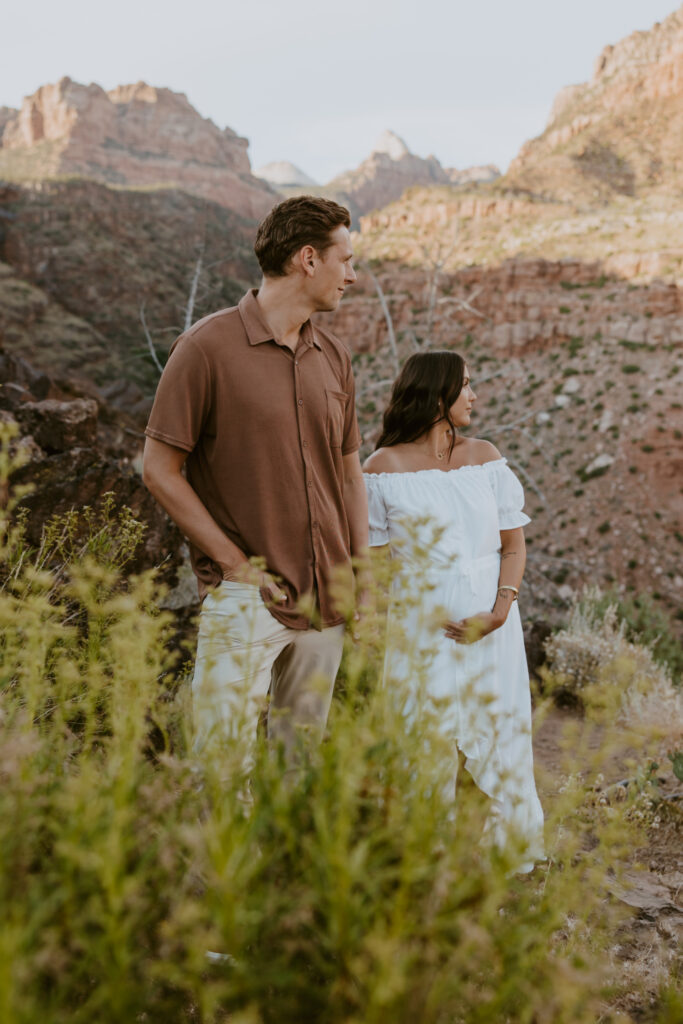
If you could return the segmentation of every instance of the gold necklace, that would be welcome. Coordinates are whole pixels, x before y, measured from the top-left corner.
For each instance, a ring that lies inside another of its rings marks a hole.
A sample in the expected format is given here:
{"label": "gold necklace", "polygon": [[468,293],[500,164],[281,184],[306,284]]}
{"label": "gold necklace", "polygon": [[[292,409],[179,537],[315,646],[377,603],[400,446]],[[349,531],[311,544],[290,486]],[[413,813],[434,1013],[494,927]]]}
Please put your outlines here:
{"label": "gold necklace", "polygon": [[[450,443],[449,447],[443,450],[436,452],[436,457],[438,460],[442,460],[447,457],[450,453]],[[451,431],[449,429],[446,433],[446,436],[450,439],[451,435]]]}

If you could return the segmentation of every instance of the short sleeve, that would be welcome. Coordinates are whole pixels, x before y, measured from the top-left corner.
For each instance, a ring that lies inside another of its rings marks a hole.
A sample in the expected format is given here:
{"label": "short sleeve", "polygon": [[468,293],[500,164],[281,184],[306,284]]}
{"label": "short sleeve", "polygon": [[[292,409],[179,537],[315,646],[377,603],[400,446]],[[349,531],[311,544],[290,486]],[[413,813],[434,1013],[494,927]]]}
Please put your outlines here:
{"label": "short sleeve", "polygon": [[532,521],[523,511],[525,500],[524,491],[522,485],[517,477],[507,465],[505,459],[499,459],[486,464],[492,489],[494,493],[498,510],[499,527],[502,531],[522,527]]}
{"label": "short sleeve", "polygon": [[349,397],[346,406],[342,444],[342,455],[351,454],[359,449],[362,440],[357,421],[355,398],[355,383],[351,364],[349,359],[347,367],[347,377],[345,389]]}
{"label": "short sleeve", "polygon": [[145,433],[149,437],[191,452],[199,439],[209,411],[211,395],[211,373],[205,354],[191,338],[181,336],[174,346],[161,376]]}
{"label": "short sleeve", "polygon": [[364,478],[368,499],[369,535],[369,546],[380,546],[390,543],[388,517],[381,486],[380,478],[375,475],[364,474]]}

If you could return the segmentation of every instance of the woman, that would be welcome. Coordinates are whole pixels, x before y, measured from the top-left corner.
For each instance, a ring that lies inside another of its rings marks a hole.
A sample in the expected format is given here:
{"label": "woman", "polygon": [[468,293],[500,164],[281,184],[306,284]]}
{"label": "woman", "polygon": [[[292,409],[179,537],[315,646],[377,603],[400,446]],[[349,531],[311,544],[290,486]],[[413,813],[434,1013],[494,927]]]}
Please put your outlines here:
{"label": "woman", "polygon": [[[391,545],[392,554],[400,559],[395,602],[390,610],[384,678],[417,687],[439,703],[442,726],[454,740],[453,775],[457,775],[458,749],[477,786],[492,799],[488,827],[496,844],[504,847],[513,834],[525,850],[519,870],[530,870],[543,853],[543,815],[534,783],[529,683],[517,597],[525,565],[524,525],[531,520],[523,513],[523,488],[495,447],[487,441],[459,436],[456,429],[469,424],[475,397],[464,358],[452,351],[431,351],[410,356],[395,382],[376,449],[363,466],[368,494],[371,546]],[[414,597],[412,607],[404,602],[406,593]]]}

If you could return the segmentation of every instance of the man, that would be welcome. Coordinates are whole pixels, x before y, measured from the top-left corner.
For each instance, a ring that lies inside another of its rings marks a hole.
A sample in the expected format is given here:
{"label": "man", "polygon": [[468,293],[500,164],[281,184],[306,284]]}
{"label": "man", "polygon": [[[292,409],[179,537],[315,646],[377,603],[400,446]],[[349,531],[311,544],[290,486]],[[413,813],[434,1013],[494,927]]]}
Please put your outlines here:
{"label": "man", "polygon": [[302,727],[318,736],[325,725],[342,651],[344,616],[337,600],[341,576],[350,577],[351,557],[365,554],[367,543],[367,505],[358,451],[361,441],[355,416],[354,385],[348,351],[330,332],[310,322],[311,313],[336,309],[346,288],[355,282],[348,210],[324,198],[301,196],[278,203],[258,228],[255,249],[263,274],[260,290],[247,292],[238,305],[202,319],[176,341],[161,379],[146,432],[143,472],[145,484],[189,539],[192,562],[203,600],[195,672],[192,686],[197,750],[213,740],[254,734],[257,715],[270,689],[268,737],[283,742],[290,758]]}

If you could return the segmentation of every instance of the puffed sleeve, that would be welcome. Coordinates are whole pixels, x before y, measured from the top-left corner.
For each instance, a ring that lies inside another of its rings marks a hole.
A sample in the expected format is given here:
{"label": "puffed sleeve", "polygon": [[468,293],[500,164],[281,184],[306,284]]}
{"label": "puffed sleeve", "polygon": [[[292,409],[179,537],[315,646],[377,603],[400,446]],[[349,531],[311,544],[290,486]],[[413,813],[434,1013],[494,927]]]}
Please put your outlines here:
{"label": "puffed sleeve", "polygon": [[500,459],[486,464],[492,489],[496,498],[499,520],[499,529],[504,530],[513,529],[524,526],[532,520],[522,511],[525,501],[524,491],[521,483],[512,470],[508,467],[505,459]]}
{"label": "puffed sleeve", "polygon": [[386,507],[382,491],[381,478],[376,475],[363,474],[366,487],[368,500],[369,530],[369,546],[380,546],[390,543],[389,527]]}

